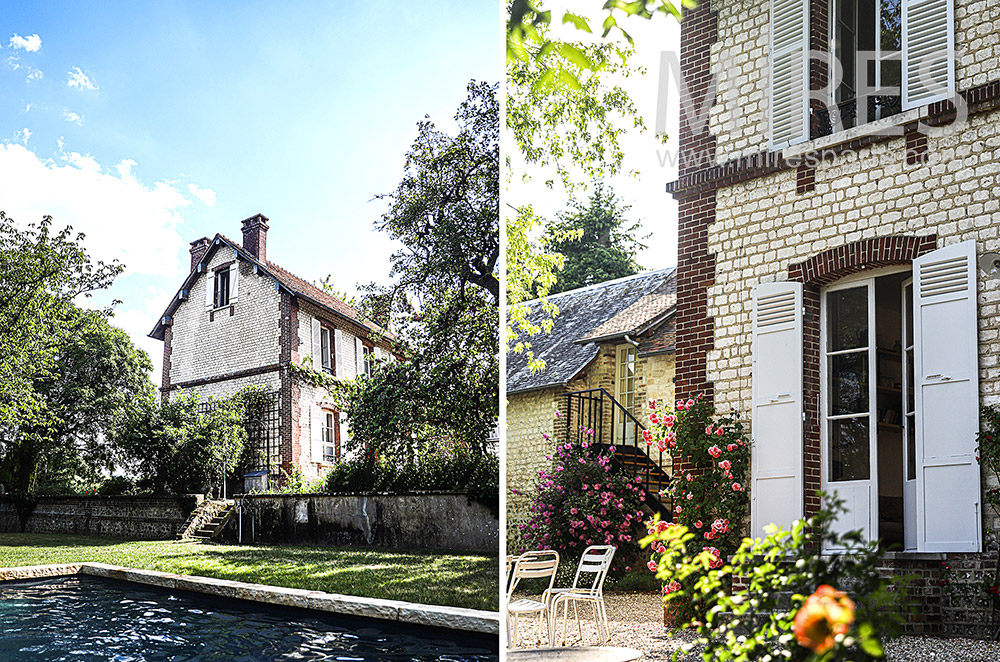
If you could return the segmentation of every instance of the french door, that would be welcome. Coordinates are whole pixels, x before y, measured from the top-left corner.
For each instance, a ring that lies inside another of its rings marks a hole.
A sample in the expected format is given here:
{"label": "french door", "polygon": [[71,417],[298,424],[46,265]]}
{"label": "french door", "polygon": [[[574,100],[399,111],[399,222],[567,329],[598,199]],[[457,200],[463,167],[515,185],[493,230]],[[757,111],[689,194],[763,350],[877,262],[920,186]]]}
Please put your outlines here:
{"label": "french door", "polygon": [[[636,366],[637,356],[636,348],[630,344],[618,345],[616,352],[616,368],[615,399],[621,404],[624,409],[634,416],[636,412],[635,399]],[[616,444],[634,440],[636,433],[635,422],[627,416],[615,415],[614,440]]]}
{"label": "french door", "polygon": [[867,540],[877,536],[878,523],[877,418],[873,414],[876,398],[875,327],[874,278],[830,287],[825,293],[821,314],[822,359],[821,363],[822,437],[821,465],[823,490],[844,501],[847,512],[841,513],[831,528],[839,533],[860,529]]}
{"label": "french door", "polygon": [[902,332],[903,361],[902,378],[903,426],[903,484],[904,546],[905,550],[916,550],[918,546],[917,529],[917,493],[916,430],[916,418],[914,374],[913,291],[912,278],[903,283],[901,308],[903,317]]}

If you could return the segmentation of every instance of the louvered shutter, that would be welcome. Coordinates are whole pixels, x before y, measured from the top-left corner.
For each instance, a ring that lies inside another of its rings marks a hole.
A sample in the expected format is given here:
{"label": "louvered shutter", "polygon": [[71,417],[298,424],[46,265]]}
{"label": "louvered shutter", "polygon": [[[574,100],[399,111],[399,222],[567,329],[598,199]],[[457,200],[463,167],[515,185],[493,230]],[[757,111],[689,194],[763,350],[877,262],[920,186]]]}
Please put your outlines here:
{"label": "louvered shutter", "polygon": [[776,150],[809,140],[808,104],[807,94],[808,86],[808,0],[771,0],[771,91],[770,108],[771,130],[771,149]]}
{"label": "louvered shutter", "polygon": [[344,346],[343,333],[340,329],[334,329],[334,353],[335,359],[334,374],[339,377],[347,377],[347,372],[344,357],[343,344]]}
{"label": "louvered shutter", "polygon": [[214,273],[206,270],[202,277],[205,283],[206,291],[206,298],[205,302],[207,310],[212,310],[214,307],[214,296],[215,280]]}
{"label": "louvered shutter", "polygon": [[323,367],[322,346],[322,329],[320,321],[315,318],[311,318],[311,325],[312,359],[313,362],[312,367],[318,371]]}
{"label": "louvered shutter", "polygon": [[969,241],[937,250],[914,260],[914,326],[915,412],[917,479],[916,484],[918,551],[980,551],[980,473],[976,455],[976,437],[979,421],[979,409],[975,241]]}
{"label": "louvered shutter", "polygon": [[772,522],[788,530],[792,522],[803,517],[803,488],[802,303],[802,284],[792,282],[758,284],[753,293],[752,459],[751,464],[751,537],[763,536],[763,527]]}
{"label": "louvered shutter", "polygon": [[953,0],[902,0],[902,68],[903,72],[902,107],[906,110],[953,97],[955,93],[955,53]]}
{"label": "louvered shutter", "polygon": [[365,375],[364,345],[360,337],[355,337],[355,353],[357,376]]}
{"label": "louvered shutter", "polygon": [[229,269],[229,273],[230,303],[235,303],[238,299],[239,260],[233,262]]}
{"label": "louvered shutter", "polygon": [[312,405],[312,411],[310,429],[310,454],[312,462],[321,462],[323,457],[323,438],[324,410],[318,405]]}

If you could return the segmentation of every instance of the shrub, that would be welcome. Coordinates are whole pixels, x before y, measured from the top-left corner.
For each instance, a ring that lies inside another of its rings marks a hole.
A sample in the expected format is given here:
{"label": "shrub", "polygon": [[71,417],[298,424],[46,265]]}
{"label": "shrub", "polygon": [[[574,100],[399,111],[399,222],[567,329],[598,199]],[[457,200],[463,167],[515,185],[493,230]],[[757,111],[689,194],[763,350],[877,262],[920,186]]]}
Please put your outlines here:
{"label": "shrub", "polygon": [[[901,621],[898,604],[902,601],[902,591],[888,592],[888,580],[881,578],[877,568],[880,557],[877,544],[865,542],[860,531],[837,535],[829,531],[829,523],[844,510],[841,502],[826,502],[821,513],[807,521],[798,520],[790,532],[771,526],[765,539],[744,539],[729,564],[703,548],[702,542],[683,525],[657,526],[657,532],[642,540],[643,545],[661,543],[664,548],[659,560],[657,577],[671,590],[664,596],[665,604],[689,599],[705,617],[685,622],[682,627],[696,630],[704,660],[821,660],[825,662],[880,659],[883,655],[880,638],[895,636]],[[823,542],[846,550],[843,554],[820,555]],[[729,588],[734,577],[742,577],[747,589],[734,591]]]}
{"label": "shrub", "polygon": [[[552,549],[567,557],[578,557],[590,544],[613,544],[618,546],[610,576],[617,579],[637,563],[641,553],[638,542],[643,532],[643,514],[641,508],[645,494],[638,478],[632,479],[611,471],[611,458],[600,454],[595,445],[583,440],[579,443],[567,442],[556,447],[555,455],[545,457],[554,461],[552,471],[539,470],[534,500],[530,508],[532,515],[527,523],[519,525],[527,549]],[[562,564],[563,575],[575,569],[575,564]]]}

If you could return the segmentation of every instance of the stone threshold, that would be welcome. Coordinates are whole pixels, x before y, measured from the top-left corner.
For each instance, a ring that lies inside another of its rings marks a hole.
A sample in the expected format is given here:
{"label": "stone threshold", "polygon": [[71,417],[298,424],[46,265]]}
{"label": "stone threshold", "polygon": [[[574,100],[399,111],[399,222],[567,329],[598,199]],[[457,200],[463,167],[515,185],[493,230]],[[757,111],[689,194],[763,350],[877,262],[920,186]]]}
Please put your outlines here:
{"label": "stone threshold", "polygon": [[79,575],[87,575],[241,600],[413,624],[487,634],[499,634],[500,613],[453,607],[421,604],[402,601],[361,597],[232,581],[123,567],[101,563],[65,564],[0,568],[0,583],[7,581]]}

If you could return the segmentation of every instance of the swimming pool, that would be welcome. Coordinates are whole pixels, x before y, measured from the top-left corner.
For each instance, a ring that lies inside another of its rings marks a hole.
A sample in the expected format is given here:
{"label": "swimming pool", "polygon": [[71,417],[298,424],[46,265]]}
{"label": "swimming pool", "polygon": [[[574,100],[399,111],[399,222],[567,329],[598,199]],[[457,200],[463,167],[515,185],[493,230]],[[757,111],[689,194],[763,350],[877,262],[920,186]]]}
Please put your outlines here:
{"label": "swimming pool", "polygon": [[83,575],[0,583],[0,660],[177,660],[305,660],[449,662],[497,662],[500,641],[494,636],[288,607],[281,607]]}

